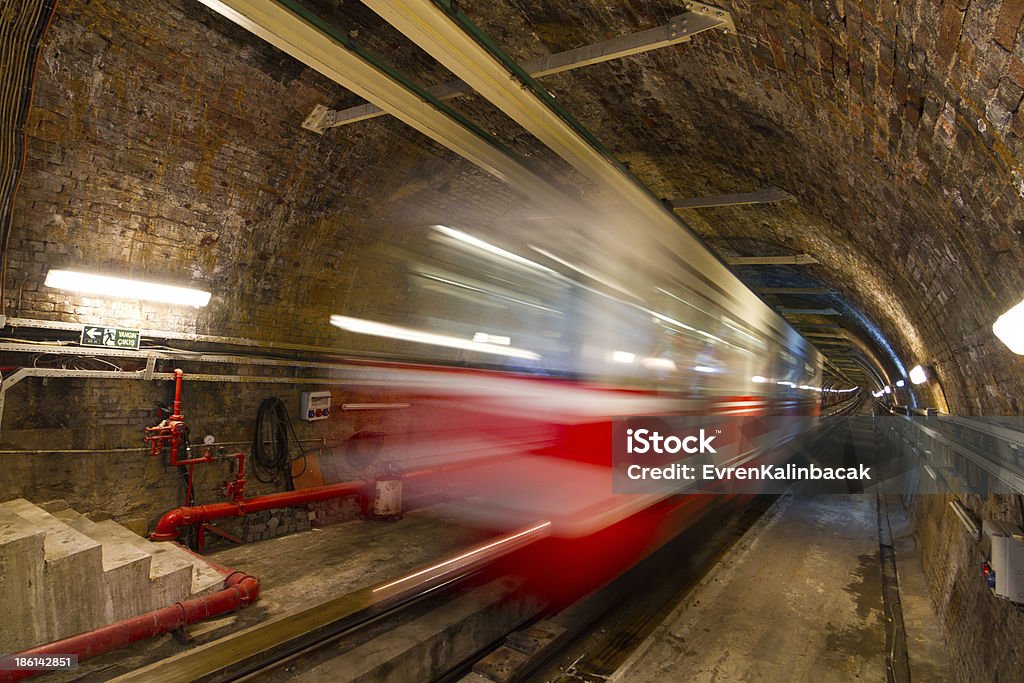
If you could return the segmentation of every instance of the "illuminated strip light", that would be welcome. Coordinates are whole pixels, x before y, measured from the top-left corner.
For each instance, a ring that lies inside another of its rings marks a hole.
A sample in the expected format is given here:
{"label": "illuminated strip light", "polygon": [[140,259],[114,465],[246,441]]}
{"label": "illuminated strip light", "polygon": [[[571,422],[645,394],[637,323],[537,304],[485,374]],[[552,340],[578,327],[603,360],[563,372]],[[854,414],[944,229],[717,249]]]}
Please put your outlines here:
{"label": "illuminated strip light", "polygon": [[641,301],[643,299],[621,284],[608,279],[589,270],[565,260],[544,249],[531,244],[529,248],[572,270],[588,278],[629,296]]}
{"label": "illuminated strip light", "polygon": [[419,271],[416,271],[416,275],[427,280],[452,286],[453,287],[483,294],[487,296],[541,310],[559,314],[561,312],[556,309],[521,299],[513,297],[480,287],[473,286],[466,283]]}
{"label": "illuminated strip light", "polygon": [[337,315],[332,315],[330,319],[331,324],[342,329],[357,333],[390,338],[432,345],[441,346],[504,356],[533,360],[539,360],[542,356],[531,351],[503,345],[479,342],[468,339],[410,329],[366,320]]}
{"label": "illuminated strip light", "polygon": [[625,364],[630,364],[634,362],[637,355],[631,352],[617,350],[613,350],[610,355],[610,361]]}
{"label": "illuminated strip light", "polygon": [[207,305],[212,297],[210,292],[190,288],[74,271],[50,269],[43,284],[49,287],[106,297],[143,300],[182,305],[189,305],[199,308]]}
{"label": "illuminated strip light", "polygon": [[491,334],[480,332],[476,332],[473,337],[472,342],[496,344],[504,346],[510,346],[511,340],[509,336]]}
{"label": "illuminated strip light", "polygon": [[651,370],[657,370],[676,371],[677,367],[673,360],[661,358],[649,357],[641,360],[641,365],[645,368]]}
{"label": "illuminated strip light", "polygon": [[649,309],[640,309],[661,321],[662,321],[689,331],[695,332],[705,337],[720,343],[736,348],[740,348],[712,334],[689,325],[665,315]]}
{"label": "illuminated strip light", "polygon": [[555,273],[552,269],[496,246],[459,230],[442,225],[432,225],[433,229],[449,237],[480,250],[518,264],[548,272]]}
{"label": "illuminated strip light", "polygon": [[[711,318],[715,319],[714,315],[690,302],[660,287],[656,287],[655,290],[661,292],[678,301],[706,315]],[[719,320],[739,334],[759,344],[763,345],[763,341],[744,331],[726,319],[723,318]]]}
{"label": "illuminated strip light", "polygon": [[533,533],[551,525],[550,521],[544,522],[515,534],[498,540],[447,560],[373,589],[372,592],[379,592],[416,578],[436,571],[445,567],[480,554],[499,546]]}

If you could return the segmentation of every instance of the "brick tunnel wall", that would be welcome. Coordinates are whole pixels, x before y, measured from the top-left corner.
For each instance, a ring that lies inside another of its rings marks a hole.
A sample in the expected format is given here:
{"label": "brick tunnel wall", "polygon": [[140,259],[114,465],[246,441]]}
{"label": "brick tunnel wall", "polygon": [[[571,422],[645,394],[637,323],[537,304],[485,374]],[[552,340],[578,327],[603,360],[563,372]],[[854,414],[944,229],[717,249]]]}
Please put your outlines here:
{"label": "brick tunnel wall", "polygon": [[[797,203],[684,212],[687,220],[716,247],[730,254],[808,252],[823,261],[816,274],[846,302],[876,324],[905,365],[934,364],[951,411],[964,415],[1020,415],[1024,365],[991,334],[991,322],[1023,296],[1024,178],[1024,34],[1020,30],[1024,4],[1015,0],[919,2],[887,0],[782,3],[769,1],[719,2],[736,20],[737,36],[703,36],[692,43],[547,79],[545,83],[660,196],[673,197],[748,191],[773,184],[796,195]],[[923,496],[910,502],[921,554],[959,681],[1015,680],[1024,668],[1024,621],[1014,605],[992,598],[979,576],[981,549],[967,538],[943,497]],[[522,3],[521,24],[491,13],[483,22],[490,31],[522,36],[519,50],[529,55],[531,37],[553,52],[666,20],[673,7],[652,18],[634,4],[605,10],[567,2]],[[964,501],[978,517],[1024,522],[1016,496],[998,496]],[[936,405],[936,395],[920,394],[923,405]],[[489,15],[484,3],[474,3],[475,13]]]}
{"label": "brick tunnel wall", "polygon": [[[689,44],[553,77],[544,83],[661,197],[744,191],[772,183],[798,196],[796,204],[686,212],[696,230],[726,252],[749,240],[821,257],[821,277],[876,324],[904,361],[934,363],[952,410],[965,414],[1019,414],[1023,367],[990,333],[989,324],[1024,293],[1021,264],[1024,49],[1019,34],[1024,4],[998,1],[777,3],[723,2],[737,21],[738,36],[702,36]],[[395,274],[362,267],[360,258],[378,239],[402,242],[406,231],[424,222],[421,206],[445,189],[447,208],[501,214],[515,199],[499,184],[389,118],[362,123],[356,131],[315,136],[297,125],[316,104],[351,103],[335,87],[192,2],[63,1],[44,49],[28,128],[30,158],[14,214],[6,297],[8,315],[89,322],[100,311],[86,299],[53,293],[41,285],[48,267],[81,264],[171,281],[197,280],[216,293],[210,307],[199,312],[125,305],[103,322],[164,329],[316,344],[336,343],[328,315],[383,310],[406,294],[391,287]],[[144,406],[165,396],[155,385],[74,382],[57,388],[22,386],[23,405],[8,404],[0,439],[19,448],[135,445]],[[86,508],[124,517],[149,517],[180,502],[177,477],[136,454],[5,458],[7,483],[37,496],[65,494]],[[466,10],[522,60],[660,23],[680,10],[674,3],[607,8],[548,0],[505,5],[465,1]],[[997,662],[978,656],[974,637],[999,622],[1019,642],[1022,627],[1006,606],[977,595],[978,613],[957,607],[977,585],[972,550],[947,541],[951,523],[946,506],[921,502],[915,517],[926,565],[954,655],[967,671],[991,673]],[[218,431],[244,439],[262,391],[203,385],[191,392],[205,418],[230,398],[249,409],[218,417]],[[81,415],[111,421],[90,442],[43,416],[65,393],[84,396],[94,411]],[[112,472],[128,472],[153,501],[150,509],[73,481],[79,470],[99,485]],[[1017,520],[1007,500],[976,501],[977,512]],[[45,401],[41,408],[27,403],[30,387]],[[1020,651],[1000,665],[1024,668]]]}
{"label": "brick tunnel wall", "polygon": [[[39,503],[62,500],[78,511],[99,518],[111,517],[138,530],[151,530],[159,516],[185,503],[185,486],[177,469],[169,466],[169,452],[151,458],[142,430],[159,422],[154,403],[169,405],[173,398],[173,382],[162,381],[42,378],[27,378],[7,392],[0,441],[0,501],[20,497]],[[255,472],[252,443],[256,430],[257,411],[262,401],[276,397],[283,402],[301,445],[289,436],[289,454],[296,461],[292,468],[301,488],[375,477],[386,460],[402,461],[409,420],[431,420],[423,411],[343,411],[342,404],[387,401],[389,396],[356,388],[316,384],[289,384],[189,381],[186,373],[182,411],[189,426],[194,458],[203,454],[203,436],[213,435],[226,453],[246,453],[247,497],[284,489],[285,476]],[[223,501],[222,482],[234,479],[235,459],[195,466],[195,501],[200,505]],[[326,420],[308,422],[298,419],[301,391],[330,391],[334,415]],[[380,434],[382,449],[369,457],[354,458],[347,442],[356,433]]]}
{"label": "brick tunnel wall", "polygon": [[[60,3],[44,45],[29,120],[26,170],[14,209],[5,298],[7,316],[113,325],[367,351],[388,351],[387,346],[359,347],[366,338],[342,339],[327,319],[334,313],[382,319],[407,296],[401,274],[377,259],[377,244],[405,245],[407,230],[419,237],[440,212],[466,217],[504,212],[515,197],[496,181],[390,118],[363,123],[357,136],[318,136],[299,127],[315,104],[333,104],[344,92],[192,1],[68,0]],[[8,392],[0,433],[0,500],[22,495],[39,502],[62,498],[78,510],[151,526],[161,513],[182,503],[184,490],[177,472],[139,450],[143,427],[153,424],[153,401],[169,402],[169,382],[29,378]],[[251,442],[257,404],[269,395],[282,397],[302,438],[325,438],[331,446],[329,471],[337,478],[372,476],[376,470],[346,465],[343,442],[359,430],[402,433],[399,414],[334,415],[327,423],[298,423],[298,392],[321,386],[187,382],[185,412],[195,440],[210,432],[221,441]],[[77,268],[198,286],[215,293],[206,309],[103,301],[43,287],[48,268]],[[198,467],[199,503],[216,502],[228,465]],[[56,366],[60,359],[44,355],[37,359],[8,355],[2,365]],[[333,388],[334,405],[360,400],[358,390]],[[251,495],[275,489],[249,476]]]}
{"label": "brick tunnel wall", "polygon": [[[991,333],[990,324],[1024,293],[1022,270],[1024,112],[1018,108],[1024,88],[1024,48],[1019,31],[1022,7],[1016,2],[949,0],[944,2],[883,0],[781,3],[767,0],[718,3],[733,14],[736,35],[701,34],[693,42],[546,78],[544,84],[660,196],[675,197],[746,191],[774,184],[797,196],[795,203],[685,211],[685,218],[717,247],[728,253],[743,245],[810,253],[823,261],[816,273],[877,326],[906,366],[934,363],[951,407],[962,414],[1019,414],[1024,368]],[[506,37],[519,59],[569,48],[663,23],[680,9],[671,3],[600,8],[573,2],[517,2],[518,13],[501,12],[488,3],[476,3],[466,11],[494,35]]]}

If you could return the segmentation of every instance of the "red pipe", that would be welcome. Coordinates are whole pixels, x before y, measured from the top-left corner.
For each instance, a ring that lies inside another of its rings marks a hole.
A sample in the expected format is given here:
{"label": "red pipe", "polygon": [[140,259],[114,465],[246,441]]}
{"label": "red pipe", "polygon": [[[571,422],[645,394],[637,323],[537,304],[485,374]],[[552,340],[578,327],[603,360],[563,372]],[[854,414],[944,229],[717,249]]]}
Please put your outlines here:
{"label": "red pipe", "polygon": [[367,490],[374,484],[373,480],[361,480],[297,491],[284,492],[235,501],[188,507],[181,507],[165,513],[157,523],[149,538],[155,541],[168,541],[176,539],[183,527],[229,517],[239,516],[260,511],[295,506],[346,495],[355,495]]}
{"label": "red pipe", "polygon": [[173,404],[173,413],[170,419],[173,420],[180,421],[184,418],[181,414],[181,400],[183,373],[182,369],[175,369],[175,396]]}
{"label": "red pipe", "polygon": [[[375,479],[353,481],[296,491],[291,491],[208,505],[177,508],[164,514],[149,537],[153,541],[171,541],[177,538],[182,528],[190,525],[267,510],[296,506],[343,496],[371,492],[375,484]],[[406,481],[433,476],[445,471],[478,465],[484,462],[493,462],[493,459],[479,459],[461,463],[405,473],[402,478]]]}
{"label": "red pipe", "polygon": [[[80,661],[123,647],[132,643],[175,630],[189,624],[246,607],[259,599],[260,587],[258,579],[240,572],[234,572],[213,564],[215,569],[227,574],[222,590],[212,594],[179,602],[173,605],[120,621],[83,633],[29,649],[11,656],[22,657],[33,657],[76,654]],[[41,671],[23,670],[0,671],[0,683],[7,683],[31,677]]]}

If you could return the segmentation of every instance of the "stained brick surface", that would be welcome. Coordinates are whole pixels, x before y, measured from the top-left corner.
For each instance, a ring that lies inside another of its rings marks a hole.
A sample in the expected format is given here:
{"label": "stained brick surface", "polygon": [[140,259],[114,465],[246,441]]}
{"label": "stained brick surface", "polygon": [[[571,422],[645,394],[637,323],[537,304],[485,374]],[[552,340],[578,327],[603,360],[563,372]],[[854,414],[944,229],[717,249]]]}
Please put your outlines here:
{"label": "stained brick surface", "polygon": [[[993,320],[1023,296],[1024,52],[1021,0],[845,0],[793,2],[744,0],[720,3],[735,19],[737,31],[544,79],[560,102],[590,128],[660,197],[751,191],[772,184],[797,196],[793,203],[686,211],[685,219],[724,254],[809,252],[822,262],[808,272],[837,291],[834,301],[891,371],[881,338],[907,366],[934,364],[951,410],[967,414],[1020,414],[1024,367],[990,332]],[[456,218],[506,215],[520,200],[491,178],[391,119],[377,119],[317,136],[298,127],[314,104],[358,104],[358,99],[206,10],[187,0],[66,0],[47,36],[28,125],[28,165],[14,214],[7,286],[9,315],[107,323],[302,343],[339,344],[326,317],[341,310],[353,315],[387,312],[408,295],[393,272],[365,258],[377,241],[401,245],[443,210]],[[997,680],[996,669],[1024,669],[1019,614],[991,601],[979,587],[974,551],[958,541],[944,504],[921,502],[916,517],[927,567],[962,680]],[[164,393],[148,383],[32,382],[8,394],[3,442],[16,447],[115,448],[136,443],[146,406]],[[0,482],[29,497],[65,497],[77,508],[148,519],[178,502],[178,478],[141,454],[5,457]],[[606,3],[524,0],[499,3],[464,0],[462,7],[517,59],[523,60],[660,24],[682,11],[676,2]],[[89,298],[61,295],[41,285],[48,267],[79,266],[200,285],[216,293],[210,306],[200,312],[126,304],[112,310]],[[310,5],[426,85],[447,79],[443,71],[357,3],[314,2]],[[245,438],[251,417],[224,413],[230,401],[253,410],[263,391],[206,386],[195,391],[196,412],[223,433]],[[543,169],[563,173],[565,168],[478,97],[455,103]],[[998,500],[977,503],[1012,519],[1012,508]],[[979,642],[997,624],[998,641]],[[64,404],[68,396],[82,397],[75,411]],[[100,487],[114,477],[128,486]]]}

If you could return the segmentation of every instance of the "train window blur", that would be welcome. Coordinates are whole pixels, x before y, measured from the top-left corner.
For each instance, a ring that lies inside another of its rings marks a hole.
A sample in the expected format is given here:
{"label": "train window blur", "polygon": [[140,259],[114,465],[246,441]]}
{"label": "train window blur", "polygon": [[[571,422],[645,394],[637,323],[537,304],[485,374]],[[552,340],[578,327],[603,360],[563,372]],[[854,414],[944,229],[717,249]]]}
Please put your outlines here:
{"label": "train window blur", "polygon": [[547,217],[466,224],[421,221],[398,239],[381,237],[381,248],[364,250],[361,266],[382,281],[393,281],[394,294],[373,311],[363,310],[360,317],[400,328],[400,333],[370,331],[346,336],[347,351],[405,360],[580,379],[606,386],[640,388],[680,394],[736,395],[801,392],[800,386],[815,385],[815,371],[796,350],[786,351],[789,340],[764,324],[763,314],[744,315],[742,307],[727,313],[728,301],[690,270],[683,273],[677,256],[668,254],[641,231],[625,240],[622,235],[559,218]]}

